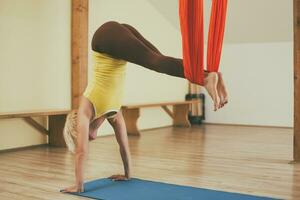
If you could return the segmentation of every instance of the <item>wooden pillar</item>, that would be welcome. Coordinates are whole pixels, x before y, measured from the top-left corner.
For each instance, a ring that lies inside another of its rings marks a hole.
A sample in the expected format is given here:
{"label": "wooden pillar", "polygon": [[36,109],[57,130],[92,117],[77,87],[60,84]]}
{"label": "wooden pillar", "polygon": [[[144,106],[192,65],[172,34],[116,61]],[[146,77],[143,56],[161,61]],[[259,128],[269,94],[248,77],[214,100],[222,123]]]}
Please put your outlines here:
{"label": "wooden pillar", "polygon": [[[79,105],[80,98],[87,84],[88,54],[88,0],[72,0],[71,23],[71,101],[71,105],[72,109],[78,109]],[[49,116],[49,145],[54,146],[64,147],[65,143],[63,137],[63,129],[67,115],[63,114],[65,115]]]}
{"label": "wooden pillar", "polygon": [[294,161],[300,161],[300,0],[294,0]]}
{"label": "wooden pillar", "polygon": [[72,14],[71,41],[72,39],[71,46],[71,50],[72,68],[71,72],[72,76],[71,88],[72,109],[78,108],[79,104],[80,97],[84,91],[86,87],[87,83],[88,55],[88,0],[72,0]]}

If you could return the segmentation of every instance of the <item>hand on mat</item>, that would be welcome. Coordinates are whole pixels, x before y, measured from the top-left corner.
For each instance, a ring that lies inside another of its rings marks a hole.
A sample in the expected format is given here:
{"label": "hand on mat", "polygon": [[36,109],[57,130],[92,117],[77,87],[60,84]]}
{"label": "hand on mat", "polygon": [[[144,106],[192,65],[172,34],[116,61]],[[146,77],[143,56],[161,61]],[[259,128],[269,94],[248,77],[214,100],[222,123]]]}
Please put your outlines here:
{"label": "hand on mat", "polygon": [[114,180],[112,181],[126,181],[130,179],[131,178],[124,176],[126,175],[113,175],[107,178]]}
{"label": "hand on mat", "polygon": [[67,188],[61,190],[61,192],[66,193],[76,193],[79,192],[77,193],[84,192],[84,188],[82,184],[82,186],[78,186],[74,185],[76,186],[71,186]]}

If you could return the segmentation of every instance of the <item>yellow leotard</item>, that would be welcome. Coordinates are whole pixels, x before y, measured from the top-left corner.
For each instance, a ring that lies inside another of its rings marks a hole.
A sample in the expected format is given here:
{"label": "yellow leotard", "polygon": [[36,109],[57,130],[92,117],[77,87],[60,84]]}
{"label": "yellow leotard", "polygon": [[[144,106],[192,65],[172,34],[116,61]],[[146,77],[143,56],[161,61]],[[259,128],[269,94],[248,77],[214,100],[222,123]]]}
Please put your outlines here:
{"label": "yellow leotard", "polygon": [[[121,107],[124,90],[124,85],[126,68],[126,61],[114,58],[106,54],[93,51],[93,76],[83,94],[93,105],[95,113],[95,118],[99,118],[101,116],[106,115],[113,112],[115,114],[119,111]],[[109,117],[113,117],[115,115],[109,115]]]}

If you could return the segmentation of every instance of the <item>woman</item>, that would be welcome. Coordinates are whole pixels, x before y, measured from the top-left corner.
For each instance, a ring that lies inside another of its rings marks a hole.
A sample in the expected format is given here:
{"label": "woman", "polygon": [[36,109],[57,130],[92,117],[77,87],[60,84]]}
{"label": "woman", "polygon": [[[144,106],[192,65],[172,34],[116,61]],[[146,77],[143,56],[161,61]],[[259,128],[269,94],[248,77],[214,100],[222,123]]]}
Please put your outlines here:
{"label": "woman", "polygon": [[[96,138],[97,130],[106,118],[114,130],[119,147],[124,167],[124,175],[114,175],[109,178],[119,181],[124,180],[129,180],[131,176],[131,160],[126,129],[125,123],[122,114],[120,110],[122,97],[125,74],[125,66],[127,61],[161,73],[177,77],[184,78],[183,63],[181,59],[165,56],[155,47],[141,35],[138,31],[128,24],[121,24],[117,22],[107,22],[100,27],[95,33],[92,40],[92,46],[94,62],[94,74],[85,91],[81,100],[78,111],[72,111],[68,116],[64,132],[64,136],[69,149],[75,153],[75,171],[76,181],[75,185],[64,189],[63,192],[84,192],[83,183],[84,161],[86,157],[88,149],[88,141]],[[227,96],[221,75],[215,72],[205,74],[205,87],[214,101],[215,106],[215,110],[222,107],[227,101]]]}

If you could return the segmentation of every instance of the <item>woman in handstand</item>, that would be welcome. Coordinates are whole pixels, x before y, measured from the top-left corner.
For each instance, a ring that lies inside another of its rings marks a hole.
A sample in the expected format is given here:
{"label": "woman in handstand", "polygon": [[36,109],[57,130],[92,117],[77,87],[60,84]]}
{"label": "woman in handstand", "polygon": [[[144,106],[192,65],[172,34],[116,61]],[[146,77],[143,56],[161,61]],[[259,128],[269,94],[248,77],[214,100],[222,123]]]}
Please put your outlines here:
{"label": "woman in handstand", "polygon": [[[100,27],[95,33],[92,40],[92,45],[94,64],[93,68],[94,72],[92,80],[89,83],[81,99],[78,111],[72,111],[67,117],[64,133],[65,140],[70,150],[75,153],[75,174],[76,180],[75,185],[64,189],[63,192],[83,192],[84,173],[84,162],[88,152],[88,141],[96,138],[97,130],[106,118],[114,130],[124,167],[124,174],[120,175],[114,175],[108,178],[118,181],[131,179],[131,160],[126,129],[125,123],[120,109],[122,104],[122,99],[125,74],[125,66],[127,61],[157,72],[185,79],[182,59],[175,58],[163,55],[159,50],[142,36],[138,31],[128,24],[121,24],[117,22],[107,22]],[[216,72],[206,72],[205,77],[204,86],[214,101],[214,109],[216,110],[224,106],[227,101],[227,95],[221,74]]]}

